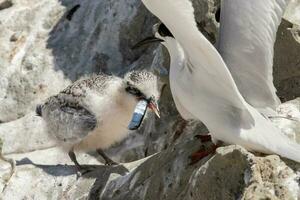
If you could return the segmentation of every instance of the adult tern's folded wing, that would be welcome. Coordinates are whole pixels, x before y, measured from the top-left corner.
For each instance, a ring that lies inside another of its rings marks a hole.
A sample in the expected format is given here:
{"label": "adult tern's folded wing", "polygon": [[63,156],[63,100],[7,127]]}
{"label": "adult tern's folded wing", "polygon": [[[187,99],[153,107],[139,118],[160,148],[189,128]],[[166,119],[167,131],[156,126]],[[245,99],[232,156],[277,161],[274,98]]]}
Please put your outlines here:
{"label": "adult tern's folded wing", "polygon": [[221,6],[220,32],[219,43],[219,51],[222,57],[230,71],[242,95],[248,103],[263,112],[267,109],[275,109],[280,102],[276,94],[276,90],[273,83],[273,49],[277,30],[280,23],[283,12],[289,0],[223,0]]}
{"label": "adult tern's folded wing", "polygon": [[[187,66],[189,66],[193,79],[197,81],[193,84],[200,87],[202,87],[199,85],[205,83],[208,90],[214,94],[218,94],[220,102],[226,106],[233,106],[243,110],[245,109],[245,102],[238,89],[232,77],[221,56],[215,48],[199,31],[196,24],[193,7],[191,1],[187,0],[142,0],[146,7],[164,23],[172,33],[177,41],[180,43],[186,55],[187,62]],[[192,68],[197,68],[197,73],[192,70]]]}

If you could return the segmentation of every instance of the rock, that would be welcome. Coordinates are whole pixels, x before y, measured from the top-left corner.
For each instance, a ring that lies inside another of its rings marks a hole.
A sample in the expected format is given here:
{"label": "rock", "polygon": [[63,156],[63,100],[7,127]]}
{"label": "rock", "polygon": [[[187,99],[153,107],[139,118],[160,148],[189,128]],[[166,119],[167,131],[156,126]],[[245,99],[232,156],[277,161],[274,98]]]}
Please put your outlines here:
{"label": "rock", "polygon": [[[69,158],[68,158],[66,153],[57,148],[52,148],[50,149],[42,150],[30,153],[12,155],[13,158],[20,159],[17,163],[17,170],[5,187],[0,185],[3,190],[1,195],[1,199],[25,199],[29,197],[36,199],[86,199],[91,191],[94,182],[96,178],[94,177],[104,178],[105,174],[114,173],[123,173],[121,167],[111,167],[99,166],[96,171],[89,175],[89,178],[81,178],[77,179],[76,171],[74,166],[58,165],[56,164],[64,162],[70,164]],[[85,156],[86,157],[79,156],[80,161],[91,164],[97,162],[92,159],[94,158]]]}
{"label": "rock", "polygon": [[278,106],[277,111],[279,115],[280,116],[272,119],[275,124],[289,137],[293,140],[298,142],[299,144],[300,142],[300,114],[299,109],[300,111],[300,98],[299,98],[292,100]]}
{"label": "rock", "polygon": [[[188,122],[186,126],[177,113],[168,84],[168,75],[169,57],[165,49],[160,45],[153,46],[132,51],[131,47],[137,42],[151,34],[152,26],[158,20],[147,11],[140,0],[111,1],[85,0],[14,0],[9,9],[0,9],[0,138],[4,139],[3,151],[9,157],[17,160],[17,169],[10,181],[6,182],[10,167],[9,163],[0,162],[0,183],[1,199],[162,199],[295,199],[299,198],[298,164],[273,156],[261,157],[248,152],[237,146],[231,146],[218,149],[217,154],[190,167],[188,156],[200,147],[207,148],[210,144],[201,144],[193,138],[195,134],[206,132],[205,127],[199,122]],[[34,114],[35,106],[80,77],[100,72],[109,73],[121,76],[128,70],[149,68],[157,73],[166,85],[160,103],[162,118],[157,121],[151,113],[140,130],[134,133],[125,141],[106,151],[113,159],[125,163],[115,167],[105,167],[91,154],[77,153],[81,164],[97,165],[94,172],[77,179],[74,167],[66,153],[59,149],[47,134],[41,119]],[[284,101],[293,99],[300,94],[298,82],[300,72],[298,63],[299,47],[297,40],[299,20],[296,10],[300,4],[297,0],[292,0],[278,31],[274,59],[274,79],[280,98]],[[196,18],[199,28],[213,44],[217,41],[218,24],[215,15],[219,6],[219,0],[192,0],[196,10]],[[299,141],[299,122],[282,118],[278,118],[273,121],[290,137]],[[300,99],[280,105],[281,116],[299,118],[299,105]],[[12,1],[0,0],[0,4]]]}
{"label": "rock", "polygon": [[190,166],[187,157],[192,151],[191,143],[187,142],[186,144],[177,146],[148,158],[147,160],[125,176],[119,176],[109,181],[99,195],[99,199],[171,199],[176,199],[180,200],[185,199],[267,199],[298,199],[299,195],[298,175],[277,156],[257,157],[238,146],[231,146],[219,148],[215,156],[194,166]]}
{"label": "rock", "polygon": [[290,26],[290,30],[292,34],[292,35],[297,42],[300,43],[300,16],[299,12],[300,6],[300,1],[298,0],[291,0],[286,10],[284,17],[287,20],[292,23],[291,28]]}
{"label": "rock", "polygon": [[0,124],[0,138],[4,139],[3,149],[3,153],[7,154],[16,153],[28,152],[51,147],[55,145],[55,143],[53,139],[49,137],[44,126],[44,124],[41,118],[36,116],[32,113],[18,120],[8,123]]}
{"label": "rock", "polygon": [[296,173],[276,156],[256,157],[252,154],[237,146],[230,146],[223,148],[219,148],[216,155],[198,170],[193,179],[196,183],[190,188],[190,192],[193,192],[193,199],[198,199],[204,196],[208,199],[271,199],[297,199],[299,194],[298,177]]}
{"label": "rock", "polygon": [[0,20],[1,28],[0,39],[1,43],[0,48],[0,71],[1,75],[0,80],[0,121],[5,122],[13,121],[22,117],[34,110],[35,105],[49,96],[56,93],[71,82],[64,78],[63,73],[54,69],[54,64],[55,60],[52,55],[52,50],[47,48],[47,41],[49,37],[49,33],[58,21],[60,15],[62,15],[65,9],[58,1],[16,0],[13,7],[0,11]]}
{"label": "rock", "polygon": [[[283,20],[278,30],[277,35],[277,39],[275,44],[274,59],[274,82],[276,87],[278,91],[278,95],[283,102],[297,98],[300,94],[299,83],[300,85],[299,79],[300,75],[299,66],[299,61],[298,57],[300,49],[300,43],[296,43],[290,28],[294,25],[285,20]],[[288,52],[286,55],[282,56],[282,52]]]}
{"label": "rock", "polygon": [[300,1],[298,0],[290,0],[290,2],[287,7],[285,13],[283,17],[290,22],[296,25],[300,25],[300,13],[299,15]]}
{"label": "rock", "polygon": [[[75,168],[68,157],[67,153],[56,147],[25,153],[7,155],[17,161],[17,170],[7,184],[4,179],[9,174],[10,166],[6,163],[1,164],[0,186],[3,190],[2,199],[21,199],[30,197],[40,199],[79,199],[83,198],[100,199],[167,199],[190,199],[250,199],[299,199],[299,173],[300,165],[286,159],[282,160],[276,155],[266,156],[254,155],[236,145],[218,148],[215,155],[206,158],[191,166],[189,156],[201,147],[209,149],[210,143],[200,145],[200,141],[194,139],[193,135],[199,131],[198,124],[190,121],[185,128],[183,133],[175,138],[169,137],[169,145],[159,152],[155,154],[131,163],[125,163],[114,167],[104,166],[94,157],[87,154],[77,153],[78,159],[81,164],[86,164],[95,168],[93,172],[77,179]],[[300,112],[296,108],[300,101],[299,99],[281,105],[281,112],[296,117]],[[174,124],[174,131],[178,127]]]}

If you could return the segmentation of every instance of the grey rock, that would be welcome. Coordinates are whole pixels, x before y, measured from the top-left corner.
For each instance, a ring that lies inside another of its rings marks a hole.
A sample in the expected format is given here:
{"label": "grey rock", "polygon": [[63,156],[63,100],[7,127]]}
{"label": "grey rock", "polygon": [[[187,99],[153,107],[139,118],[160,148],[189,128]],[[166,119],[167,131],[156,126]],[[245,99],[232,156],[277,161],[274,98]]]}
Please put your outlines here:
{"label": "grey rock", "polygon": [[[208,157],[195,165],[189,166],[189,155],[200,148],[209,148],[210,143],[202,144],[194,139],[194,135],[208,131],[201,123],[191,121],[185,126],[177,112],[168,85],[168,74],[169,60],[168,53],[160,44],[132,51],[131,47],[137,42],[151,34],[152,25],[159,20],[151,15],[139,0],[112,1],[106,0],[52,0],[14,0],[9,8],[0,10],[0,137],[4,139],[3,152],[17,161],[17,169],[8,183],[5,178],[9,175],[10,164],[0,162],[0,187],[2,199],[152,199],[299,199],[298,164],[286,160],[282,160],[277,156],[266,156],[254,155],[237,146],[231,146],[218,149],[217,154],[212,157]],[[65,152],[58,148],[45,132],[43,122],[33,114],[36,105],[81,77],[99,72],[110,73],[121,76],[128,70],[149,68],[158,74],[166,85],[160,103],[162,118],[158,121],[151,113],[140,130],[133,134],[126,140],[107,151],[113,159],[125,163],[116,167],[105,167],[94,158],[94,154],[78,154],[80,162],[96,166],[95,171],[87,176],[76,179],[75,170]],[[277,35],[274,62],[274,79],[280,98],[284,101],[293,99],[300,94],[298,85],[299,67],[299,45],[298,41],[300,20],[296,10],[300,4],[299,0],[293,0],[286,13]],[[214,17],[219,5],[219,0],[192,0],[196,10],[196,18],[199,28],[212,43],[217,42],[218,23]],[[283,119],[277,119],[273,121],[291,138],[299,141],[299,122]],[[280,109],[283,116],[300,117],[299,99],[281,105]],[[8,0],[0,0],[0,5]]]}
{"label": "grey rock", "polygon": [[[293,24],[285,20],[283,20],[279,28],[277,35],[277,39],[275,44],[274,61],[274,82],[276,87],[278,91],[278,95],[283,102],[294,99],[300,95],[299,83],[300,73],[299,69],[300,65],[299,55],[300,47],[300,43],[296,42],[292,32],[296,30],[291,27],[295,26]],[[288,52],[283,57],[282,52]]]}
{"label": "grey rock", "polygon": [[286,9],[285,13],[283,17],[290,22],[296,25],[300,25],[300,16],[298,11],[297,10],[299,9],[300,5],[300,1],[298,0],[291,0],[288,5]]}
{"label": "grey rock", "polygon": [[285,13],[284,18],[291,23],[292,23],[290,30],[295,40],[299,43],[300,43],[300,17],[299,13],[300,5],[300,1],[298,0],[291,0],[287,8]]}
{"label": "grey rock", "polygon": [[298,175],[294,172],[292,168],[280,160],[278,156],[257,157],[238,146],[230,146],[218,149],[216,154],[207,161],[207,158],[193,167],[189,165],[188,155],[195,150],[196,144],[190,141],[183,144],[182,143],[149,158],[143,163],[125,176],[120,176],[108,182],[99,195],[99,199],[176,199],[180,200],[185,199],[264,199],[296,199],[300,197],[299,194]]}
{"label": "grey rock", "polygon": [[4,154],[19,153],[34,151],[40,149],[44,149],[55,146],[55,142],[46,134],[46,129],[44,124],[41,118],[34,115],[34,113],[31,113],[26,116],[18,120],[12,122],[0,124],[0,138],[4,138],[3,151]]}
{"label": "grey rock", "polygon": [[51,49],[47,49],[46,44],[50,32],[59,19],[58,16],[62,14],[65,8],[56,1],[32,1],[16,0],[13,7],[0,11],[0,22],[1,26],[0,41],[1,41],[0,48],[0,71],[1,75],[0,80],[0,121],[7,122],[21,118],[31,111],[33,111],[36,104],[43,100],[51,94],[54,94],[71,82],[65,79],[62,72],[56,71],[53,69],[55,59],[52,55]]}
{"label": "grey rock", "polygon": [[[17,163],[18,166],[16,171],[8,183],[0,183],[0,187],[2,190],[1,199],[24,199],[28,198],[37,199],[85,199],[87,198],[95,180],[98,175],[104,177],[105,171],[109,168],[104,166],[100,166],[91,174],[86,178],[80,178],[78,179],[74,165],[70,165],[69,158],[66,154],[63,154],[61,150],[57,148],[52,148],[50,149],[42,150],[29,153],[11,155],[13,158],[18,160]],[[97,163],[91,157],[85,156],[86,157],[80,156],[79,158],[81,162],[85,162],[89,164]],[[123,173],[122,170],[117,167],[114,169],[109,169],[110,173]],[[9,169],[5,165],[1,165],[3,170],[4,175],[8,173]],[[57,165],[57,163],[61,163],[63,162],[69,163],[69,165]]]}

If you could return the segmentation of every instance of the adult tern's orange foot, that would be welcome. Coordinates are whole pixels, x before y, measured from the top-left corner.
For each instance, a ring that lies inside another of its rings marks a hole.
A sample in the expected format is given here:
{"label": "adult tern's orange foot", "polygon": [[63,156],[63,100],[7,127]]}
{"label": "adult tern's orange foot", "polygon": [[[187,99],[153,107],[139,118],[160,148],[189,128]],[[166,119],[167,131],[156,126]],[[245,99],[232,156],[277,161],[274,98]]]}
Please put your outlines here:
{"label": "adult tern's orange foot", "polygon": [[216,151],[216,149],[220,146],[216,145],[212,145],[214,146],[210,147],[210,149],[204,150],[200,150],[192,154],[190,157],[191,160],[190,165],[192,165],[198,162],[204,158],[210,155],[210,154],[214,154]]}
{"label": "adult tern's orange foot", "polygon": [[213,141],[212,140],[211,135],[196,135],[195,138],[201,140],[202,143],[207,142]]}

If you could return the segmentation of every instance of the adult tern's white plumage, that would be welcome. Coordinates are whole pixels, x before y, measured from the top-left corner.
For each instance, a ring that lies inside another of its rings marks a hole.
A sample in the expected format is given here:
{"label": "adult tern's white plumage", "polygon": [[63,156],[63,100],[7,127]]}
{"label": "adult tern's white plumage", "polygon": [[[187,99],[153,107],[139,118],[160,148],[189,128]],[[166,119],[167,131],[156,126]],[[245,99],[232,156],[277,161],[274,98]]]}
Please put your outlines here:
{"label": "adult tern's white plumage", "polygon": [[274,45],[276,37],[276,33],[282,17],[285,8],[288,2],[287,0],[268,0],[264,1],[258,0],[245,1],[237,0],[226,0],[221,3],[220,31],[219,36],[219,51],[228,67],[242,95],[246,101],[266,115],[270,115],[280,103],[276,94],[276,90],[273,83],[273,57]]}
{"label": "adult tern's white plumage", "polygon": [[[256,151],[269,154],[275,153],[293,160],[300,162],[300,145],[290,140],[279,131],[269,120],[264,117],[242,97],[235,83],[229,70],[218,52],[202,34],[198,31],[194,16],[194,10],[192,4],[189,0],[142,0],[146,7],[166,25],[174,37],[165,36],[158,33],[156,35],[168,49],[171,57],[170,81],[172,93],[175,97],[176,105],[180,105],[181,109],[181,113],[186,113],[186,118],[193,117],[202,121],[208,128],[212,135],[213,139],[223,141],[230,144],[237,144],[242,146],[251,151]],[[273,2],[273,6],[268,9],[275,9],[278,5],[276,0],[270,0],[267,2]]]}

